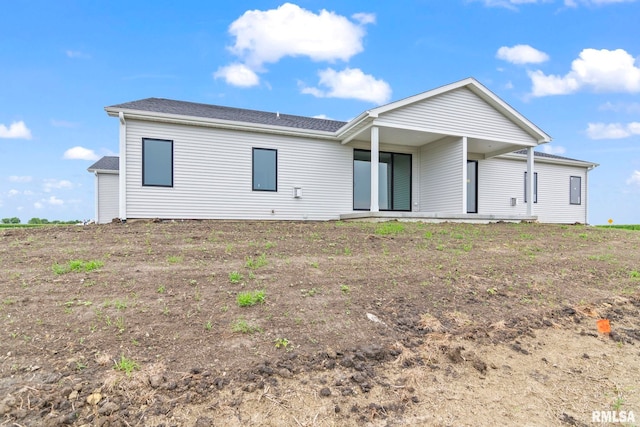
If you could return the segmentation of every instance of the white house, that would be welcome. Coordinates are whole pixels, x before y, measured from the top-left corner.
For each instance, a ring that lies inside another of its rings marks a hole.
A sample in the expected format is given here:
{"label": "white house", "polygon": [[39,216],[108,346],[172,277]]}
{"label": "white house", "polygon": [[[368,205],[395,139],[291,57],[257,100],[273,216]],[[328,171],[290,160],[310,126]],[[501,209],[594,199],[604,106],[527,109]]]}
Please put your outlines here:
{"label": "white house", "polygon": [[105,157],[87,169],[96,174],[96,222],[110,222],[113,218],[218,219],[258,219],[325,220],[367,217],[412,218],[430,220],[508,221],[531,220],[560,223],[587,223],[588,172],[598,164],[533,151],[538,145],[549,142],[552,138],[475,80],[470,78],[366,111],[349,122],[344,122],[163,99],[149,98],[104,108],[110,116],[120,118],[120,158]]}

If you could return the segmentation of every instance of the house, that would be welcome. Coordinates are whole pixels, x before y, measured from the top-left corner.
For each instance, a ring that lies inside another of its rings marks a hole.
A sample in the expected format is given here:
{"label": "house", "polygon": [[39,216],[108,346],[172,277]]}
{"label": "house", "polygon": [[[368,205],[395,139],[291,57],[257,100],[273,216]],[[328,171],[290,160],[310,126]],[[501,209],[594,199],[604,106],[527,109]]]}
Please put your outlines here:
{"label": "house", "polygon": [[474,79],[470,78],[366,111],[346,122],[154,98],[150,98],[106,107],[107,115],[120,118],[120,158],[105,157],[87,169],[96,175],[96,222],[110,222],[112,218],[223,219],[331,220],[357,218],[409,218],[429,220],[506,221],[535,220],[552,223],[587,223],[588,172],[598,164],[533,151],[551,137]]}

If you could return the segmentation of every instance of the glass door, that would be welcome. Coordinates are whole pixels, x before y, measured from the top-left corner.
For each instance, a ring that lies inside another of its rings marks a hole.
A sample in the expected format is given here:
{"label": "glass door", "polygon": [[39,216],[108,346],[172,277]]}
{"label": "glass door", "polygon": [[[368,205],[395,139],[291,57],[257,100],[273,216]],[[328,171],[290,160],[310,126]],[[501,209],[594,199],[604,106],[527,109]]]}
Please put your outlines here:
{"label": "glass door", "polygon": [[[380,152],[378,170],[379,206],[380,210],[403,211],[411,211],[411,154]],[[371,201],[371,152],[366,150],[354,150],[353,193],[353,202],[354,210],[369,210]]]}
{"label": "glass door", "polygon": [[472,160],[467,162],[467,213],[478,213],[478,187],[477,183],[478,171],[478,162]]}

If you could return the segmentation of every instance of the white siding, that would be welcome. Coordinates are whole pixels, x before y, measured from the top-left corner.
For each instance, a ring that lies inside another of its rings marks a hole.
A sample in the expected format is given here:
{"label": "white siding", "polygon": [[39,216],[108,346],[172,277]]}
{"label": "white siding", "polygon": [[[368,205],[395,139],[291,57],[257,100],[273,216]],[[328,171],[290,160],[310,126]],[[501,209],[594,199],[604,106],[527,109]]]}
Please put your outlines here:
{"label": "white siding", "polygon": [[[586,207],[586,172],[585,168],[539,162],[535,158],[534,170],[538,175],[538,203],[533,204],[533,214],[537,216],[539,221],[545,223],[585,223]],[[524,173],[526,169],[526,160],[515,160],[499,158],[478,161],[478,196],[479,214],[508,215],[526,215],[526,205],[524,201]],[[571,205],[569,200],[570,194],[570,176],[580,176],[582,183],[581,195],[582,205]],[[517,206],[511,206],[511,197],[517,198]]]}
{"label": "white siding", "polygon": [[119,216],[119,174],[109,174],[99,173],[96,175],[97,185],[97,195],[96,193],[97,202],[96,223],[108,223]]}
{"label": "white siding", "polygon": [[421,212],[463,214],[463,208],[462,200],[463,194],[463,144],[461,139],[447,138],[446,140],[440,141],[423,146],[420,150],[420,196],[419,203]]}
{"label": "white siding", "polygon": [[468,89],[460,88],[422,101],[381,114],[380,121],[390,122],[416,129],[422,129],[431,132],[461,136],[466,136],[475,138],[530,143],[537,142],[534,138],[487,103]]}
{"label": "white siding", "polygon": [[[128,120],[126,141],[127,165],[127,218],[237,219],[304,219],[317,220],[338,219],[340,213],[352,212],[352,148],[334,142],[292,137],[132,120]],[[174,140],[174,184],[173,188],[143,187],[141,175],[142,159],[142,137]],[[277,149],[277,192],[252,191],[252,147]],[[294,186],[302,187],[302,198],[293,198]]]}

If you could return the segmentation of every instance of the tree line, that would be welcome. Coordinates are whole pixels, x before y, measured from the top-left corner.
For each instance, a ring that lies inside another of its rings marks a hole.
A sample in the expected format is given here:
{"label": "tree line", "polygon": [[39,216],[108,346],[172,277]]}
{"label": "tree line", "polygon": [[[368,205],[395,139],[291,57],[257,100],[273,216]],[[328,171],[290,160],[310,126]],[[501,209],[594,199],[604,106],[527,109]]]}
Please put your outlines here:
{"label": "tree line", "polygon": [[[36,225],[41,224],[74,224],[82,222],[78,220],[63,221],[59,220],[54,220],[50,221],[45,218],[39,218],[35,217],[30,219],[27,223],[28,224]],[[2,218],[1,220],[2,224],[21,224],[20,218],[16,217],[10,218]]]}

